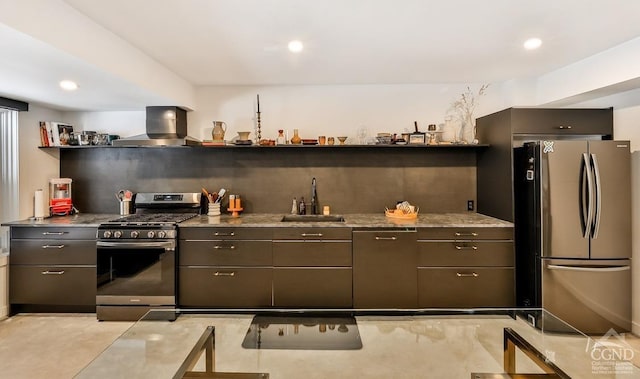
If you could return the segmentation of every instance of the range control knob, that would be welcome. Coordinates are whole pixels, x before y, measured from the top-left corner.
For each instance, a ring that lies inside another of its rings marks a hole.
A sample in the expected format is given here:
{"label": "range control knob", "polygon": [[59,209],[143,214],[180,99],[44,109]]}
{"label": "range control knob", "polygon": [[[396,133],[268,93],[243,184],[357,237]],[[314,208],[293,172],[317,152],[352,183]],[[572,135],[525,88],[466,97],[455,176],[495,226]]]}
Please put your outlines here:
{"label": "range control knob", "polygon": [[106,238],[110,238],[112,234],[113,233],[109,230],[107,230],[103,232],[103,237]]}
{"label": "range control knob", "polygon": [[147,237],[150,238],[154,238],[155,234],[155,232],[154,231],[150,231],[147,233]]}
{"label": "range control knob", "polygon": [[122,236],[122,232],[118,230],[118,231],[113,232],[114,239],[115,238],[121,238]]}
{"label": "range control knob", "polygon": [[131,231],[130,235],[132,239],[133,238],[138,238],[139,234],[139,232],[137,231]]}
{"label": "range control knob", "polygon": [[159,231],[158,233],[158,237],[161,238],[165,238],[166,236],[166,232],[164,231]]}

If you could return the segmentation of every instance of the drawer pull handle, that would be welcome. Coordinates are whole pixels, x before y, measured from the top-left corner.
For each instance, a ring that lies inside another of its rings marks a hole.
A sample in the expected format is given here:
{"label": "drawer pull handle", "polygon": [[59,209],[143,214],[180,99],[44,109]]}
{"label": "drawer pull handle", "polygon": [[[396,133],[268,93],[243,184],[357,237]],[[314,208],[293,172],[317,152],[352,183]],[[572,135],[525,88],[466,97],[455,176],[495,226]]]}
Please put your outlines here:
{"label": "drawer pull handle", "polygon": [[214,236],[235,236],[235,232],[225,233],[216,232],[215,231]]}
{"label": "drawer pull handle", "polygon": [[476,251],[478,249],[477,246],[473,245],[471,246],[467,246],[455,245],[455,248],[460,251],[463,250],[471,250]]}
{"label": "drawer pull handle", "polygon": [[302,233],[301,236],[304,237],[321,237],[324,235],[321,233]]}
{"label": "drawer pull handle", "polygon": [[563,125],[559,126],[556,128],[561,129],[572,129],[572,126],[569,125],[565,126],[561,126]]}
{"label": "drawer pull handle", "polygon": [[397,240],[397,237],[394,236],[390,237],[383,237],[377,236],[376,235],[375,240],[388,240],[393,241]]}
{"label": "drawer pull handle", "polygon": [[457,272],[456,275],[458,277],[474,277],[474,278],[479,276],[479,274],[475,272],[469,273],[463,273]]}
{"label": "drawer pull handle", "polygon": [[68,232],[42,232],[42,235],[56,235],[58,236],[66,234]]}
{"label": "drawer pull handle", "polygon": [[59,245],[43,245],[42,248],[45,249],[61,249],[65,247],[65,245],[63,244]]}
{"label": "drawer pull handle", "polygon": [[215,247],[214,245],[214,249],[218,250],[222,249],[226,249],[233,250],[236,248],[235,245],[227,246],[216,245]]}
{"label": "drawer pull handle", "polygon": [[455,236],[459,237],[464,236],[478,237],[478,233],[474,232],[457,232],[456,231]]}
{"label": "drawer pull handle", "polygon": [[235,276],[235,272],[224,272],[216,271],[214,274],[214,276],[227,276],[231,277]]}
{"label": "drawer pull handle", "polygon": [[64,270],[54,271],[47,270],[40,273],[43,275],[62,275],[66,272]]}

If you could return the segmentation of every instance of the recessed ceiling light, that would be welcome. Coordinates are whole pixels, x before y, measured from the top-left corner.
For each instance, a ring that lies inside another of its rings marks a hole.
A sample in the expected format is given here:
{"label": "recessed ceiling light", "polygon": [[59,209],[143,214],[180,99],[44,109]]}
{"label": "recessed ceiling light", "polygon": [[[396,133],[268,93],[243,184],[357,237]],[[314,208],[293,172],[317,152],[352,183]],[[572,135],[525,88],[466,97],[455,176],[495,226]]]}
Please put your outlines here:
{"label": "recessed ceiling light", "polygon": [[294,40],[289,42],[288,47],[289,50],[294,53],[298,53],[302,51],[304,47],[302,42],[298,40]]}
{"label": "recessed ceiling light", "polygon": [[525,49],[529,50],[533,50],[538,48],[541,46],[542,42],[539,38],[530,38],[525,41],[523,45]]}
{"label": "recessed ceiling light", "polygon": [[68,91],[72,91],[77,89],[78,87],[77,83],[73,82],[75,81],[67,80],[61,80],[59,84],[61,88]]}

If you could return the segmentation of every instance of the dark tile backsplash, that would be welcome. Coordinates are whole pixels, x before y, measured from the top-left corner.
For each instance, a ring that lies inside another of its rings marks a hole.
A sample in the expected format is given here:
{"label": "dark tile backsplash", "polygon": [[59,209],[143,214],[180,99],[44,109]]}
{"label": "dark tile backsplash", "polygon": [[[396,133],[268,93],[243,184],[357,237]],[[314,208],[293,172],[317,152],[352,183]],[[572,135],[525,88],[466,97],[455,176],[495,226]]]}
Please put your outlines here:
{"label": "dark tile backsplash", "polygon": [[240,194],[246,212],[263,213],[289,213],[293,196],[310,202],[312,177],[317,178],[319,205],[330,205],[333,213],[383,212],[385,206],[393,206],[397,200],[406,200],[420,207],[421,212],[465,212],[467,200],[476,200],[476,151],[472,148],[385,148],[375,147],[339,148],[306,147],[257,148],[154,147],[150,148],[107,147],[93,148],[62,149],[60,153],[60,176],[73,178],[73,200],[76,207],[83,213],[118,213],[118,206],[115,194],[119,189],[129,189],[135,192],[199,192],[202,187],[215,191],[224,186],[231,194]]}

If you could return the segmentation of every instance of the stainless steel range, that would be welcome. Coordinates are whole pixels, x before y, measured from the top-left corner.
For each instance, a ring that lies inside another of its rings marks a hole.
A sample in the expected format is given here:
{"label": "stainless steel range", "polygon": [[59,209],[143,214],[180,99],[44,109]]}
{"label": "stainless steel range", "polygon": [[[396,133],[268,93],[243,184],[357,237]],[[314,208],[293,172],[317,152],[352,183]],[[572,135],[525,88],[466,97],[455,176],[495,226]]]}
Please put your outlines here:
{"label": "stainless steel range", "polygon": [[[138,193],[134,200],[136,214],[116,218],[100,225],[98,229],[97,244],[97,284],[96,311],[98,320],[137,320],[151,308],[161,308],[174,309],[176,305],[176,259],[178,223],[198,215],[200,208],[200,193]],[[164,312],[169,320],[175,318],[175,312]]]}

